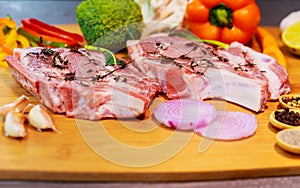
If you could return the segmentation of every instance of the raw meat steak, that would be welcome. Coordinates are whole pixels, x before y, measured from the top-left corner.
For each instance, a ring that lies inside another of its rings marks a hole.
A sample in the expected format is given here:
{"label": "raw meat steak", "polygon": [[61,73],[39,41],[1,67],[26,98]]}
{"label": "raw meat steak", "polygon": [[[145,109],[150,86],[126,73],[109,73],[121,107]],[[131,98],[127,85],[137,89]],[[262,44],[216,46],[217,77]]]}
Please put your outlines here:
{"label": "raw meat steak", "polygon": [[177,36],[171,36],[165,33],[161,33],[153,35],[141,40],[133,40],[127,42],[128,53],[135,66],[150,77],[156,79],[160,86],[160,91],[166,94],[168,98],[172,99],[185,98],[201,100],[212,98],[220,98],[240,105],[257,112],[265,110],[266,101],[278,99],[279,95],[291,91],[287,71],[272,58],[257,52],[250,48],[236,42],[231,44],[228,49],[218,48],[214,46],[198,42]]}
{"label": "raw meat steak", "polygon": [[104,118],[129,118],[138,116],[144,113],[153,97],[155,96],[159,88],[157,82],[151,78],[147,77],[132,65],[130,63],[117,66],[105,66],[106,61],[105,56],[102,52],[94,51],[88,51],[84,49],[74,50],[59,48],[55,49],[41,48],[29,48],[27,49],[15,49],[13,56],[8,56],[7,61],[13,76],[20,84],[37,98],[43,104],[56,113],[65,113],[69,117],[73,117],[81,119],[98,120]]}

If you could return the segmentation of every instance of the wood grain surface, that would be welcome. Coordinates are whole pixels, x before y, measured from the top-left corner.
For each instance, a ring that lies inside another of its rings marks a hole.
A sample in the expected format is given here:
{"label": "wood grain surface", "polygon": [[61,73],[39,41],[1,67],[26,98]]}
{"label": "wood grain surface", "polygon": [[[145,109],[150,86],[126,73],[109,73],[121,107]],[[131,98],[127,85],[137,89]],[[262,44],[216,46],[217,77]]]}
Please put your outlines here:
{"label": "wood grain surface", "polygon": [[[246,139],[235,141],[217,141],[205,139],[198,135],[187,132],[174,131],[158,125],[151,119],[151,110],[164,98],[158,97],[143,118],[127,120],[119,120],[85,121],[72,118],[67,118],[63,115],[51,114],[60,133],[48,132],[39,132],[27,126],[28,136],[24,139],[13,139],[4,136],[3,121],[0,126],[0,179],[5,180],[91,181],[176,181],[229,179],[274,176],[293,175],[300,174],[300,156],[288,153],[280,149],[275,143],[275,134],[279,131],[269,124],[269,114],[278,107],[278,102],[268,102],[266,111],[256,114],[258,127],[255,135]],[[1,67],[0,72],[0,105],[7,103],[24,94],[29,97],[32,103],[37,103],[36,99],[23,89],[11,76],[9,69]],[[279,39],[279,29],[267,27],[277,39],[288,62],[288,71],[292,89],[292,93],[300,93],[300,60],[290,54]],[[232,111],[252,112],[236,105],[219,101],[211,101],[220,107]],[[76,32],[80,32],[78,25],[61,25],[65,29]]]}

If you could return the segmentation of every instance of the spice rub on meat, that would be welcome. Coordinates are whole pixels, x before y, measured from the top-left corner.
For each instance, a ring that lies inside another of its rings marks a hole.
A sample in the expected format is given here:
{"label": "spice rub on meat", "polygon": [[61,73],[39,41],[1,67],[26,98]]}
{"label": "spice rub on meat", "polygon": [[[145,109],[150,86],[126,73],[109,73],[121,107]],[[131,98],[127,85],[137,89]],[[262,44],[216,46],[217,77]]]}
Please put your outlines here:
{"label": "spice rub on meat", "polygon": [[124,63],[120,65],[110,66],[106,66],[106,59],[104,53],[97,51],[89,51],[84,49],[74,50],[63,48],[33,48],[21,49],[15,48],[13,56],[7,56],[7,61],[12,72],[13,77],[26,89],[31,93],[43,104],[56,113],[65,113],[69,117],[74,117],[80,119],[98,120],[104,118],[129,118],[138,116],[144,113],[153,98],[159,89],[157,82],[153,79],[148,77],[142,73],[130,63]]}
{"label": "spice rub on meat", "polygon": [[185,98],[201,100],[212,98],[219,98],[243,106],[256,112],[263,111],[266,106],[266,101],[277,100],[280,94],[291,92],[287,71],[272,58],[256,51],[237,42],[231,43],[228,49],[218,48],[214,46],[177,36],[170,36],[167,32],[153,35],[141,40],[132,40],[127,42],[128,53],[135,66],[142,72],[154,79],[159,83],[161,92],[165,93],[168,98],[172,99]]}

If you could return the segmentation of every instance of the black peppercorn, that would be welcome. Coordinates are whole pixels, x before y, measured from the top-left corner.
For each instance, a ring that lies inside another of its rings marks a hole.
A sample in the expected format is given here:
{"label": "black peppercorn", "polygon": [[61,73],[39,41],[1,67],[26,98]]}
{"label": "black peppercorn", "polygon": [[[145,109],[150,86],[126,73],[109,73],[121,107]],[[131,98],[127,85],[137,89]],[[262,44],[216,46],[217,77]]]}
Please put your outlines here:
{"label": "black peppercorn", "polygon": [[281,111],[275,111],[275,118],[276,120],[289,125],[296,126],[300,125],[300,116],[298,112],[293,112],[295,111],[288,109],[290,108],[285,108]]}

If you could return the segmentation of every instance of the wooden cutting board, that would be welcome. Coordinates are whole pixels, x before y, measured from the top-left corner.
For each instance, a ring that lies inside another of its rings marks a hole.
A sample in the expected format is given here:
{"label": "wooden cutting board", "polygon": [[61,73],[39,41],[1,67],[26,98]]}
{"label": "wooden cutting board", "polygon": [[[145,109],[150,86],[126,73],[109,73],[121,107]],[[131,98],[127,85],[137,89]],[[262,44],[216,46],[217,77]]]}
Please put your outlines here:
{"label": "wooden cutting board", "polygon": [[[51,114],[60,133],[48,132],[39,132],[27,126],[28,137],[22,140],[5,137],[3,131],[3,122],[0,126],[0,180],[38,180],[81,181],[172,181],[209,180],[289,175],[300,174],[300,156],[288,153],[280,149],[275,143],[275,135],[278,131],[269,124],[269,114],[278,107],[278,102],[268,102],[266,110],[262,113],[256,114],[258,124],[258,128],[255,135],[249,138],[237,141],[214,141],[205,139],[198,135],[188,132],[174,131],[158,125],[151,119],[151,110],[164,98],[156,98],[143,119],[88,121],[67,118],[63,115]],[[11,101],[23,94],[29,97],[31,102],[37,103],[37,100],[24,90],[11,76],[10,71],[6,68],[0,67],[0,105]],[[300,93],[300,60],[290,54],[279,39],[279,29],[267,27],[277,39],[288,61],[288,70],[293,93]],[[214,102],[229,111],[253,112],[235,105],[218,101]],[[71,31],[80,32],[78,25],[65,25],[60,26]]]}

